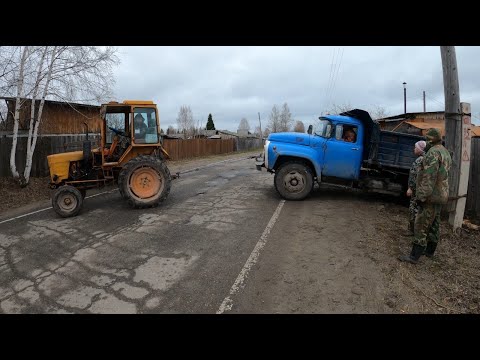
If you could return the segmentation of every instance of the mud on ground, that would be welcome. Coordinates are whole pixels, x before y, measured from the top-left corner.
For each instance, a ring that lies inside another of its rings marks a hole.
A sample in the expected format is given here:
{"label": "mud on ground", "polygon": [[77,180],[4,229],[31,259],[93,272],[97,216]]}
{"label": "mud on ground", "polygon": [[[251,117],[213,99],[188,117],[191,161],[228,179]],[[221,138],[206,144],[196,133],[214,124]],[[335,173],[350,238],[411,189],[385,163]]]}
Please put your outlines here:
{"label": "mud on ground", "polygon": [[365,245],[365,249],[373,261],[377,262],[381,267],[385,275],[388,286],[388,294],[385,300],[386,305],[396,312],[403,313],[420,313],[463,314],[480,313],[480,231],[461,229],[459,236],[453,233],[446,220],[442,220],[441,229],[441,239],[433,258],[421,257],[419,264],[415,265],[401,262],[396,259],[396,255],[410,252],[412,238],[400,235],[407,229],[408,208],[391,202],[385,202],[380,205],[376,204],[379,217],[375,224],[377,235],[371,238]]}

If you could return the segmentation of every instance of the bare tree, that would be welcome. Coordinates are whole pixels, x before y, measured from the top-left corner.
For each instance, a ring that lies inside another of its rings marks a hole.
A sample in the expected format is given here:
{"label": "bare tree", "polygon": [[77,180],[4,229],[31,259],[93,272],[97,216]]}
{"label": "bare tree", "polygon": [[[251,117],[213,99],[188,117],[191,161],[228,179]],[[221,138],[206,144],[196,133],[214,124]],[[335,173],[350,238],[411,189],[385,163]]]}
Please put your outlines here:
{"label": "bare tree", "polygon": [[326,109],[325,114],[339,114],[353,109],[349,102],[341,105],[338,105],[334,103],[331,106]]}
{"label": "bare tree", "polygon": [[8,107],[7,106],[6,101],[0,101],[0,130],[6,130],[7,126]]}
{"label": "bare tree", "polygon": [[[4,75],[1,80],[1,88],[4,93],[11,95],[15,94],[16,100],[15,104],[13,137],[10,160],[10,167],[14,178],[18,180],[21,186],[26,186],[29,181],[33,157],[37,140],[38,130],[41,123],[44,105],[47,98],[53,98],[67,102],[98,102],[110,98],[114,80],[112,70],[113,65],[117,64],[116,49],[109,47],[79,46],[21,46],[0,49],[0,66]],[[15,162],[20,116],[20,111],[26,100],[31,101],[29,118],[26,160],[23,176],[18,173]]]}
{"label": "bare tree", "polygon": [[167,129],[167,132],[165,132],[169,135],[172,134],[176,134],[174,133],[176,132],[174,127],[171,125],[169,125]]}
{"label": "bare tree", "polygon": [[268,137],[268,136],[271,132],[270,128],[268,127],[267,126],[263,132],[263,137],[266,137],[264,138]]}
{"label": "bare tree", "polygon": [[256,126],[255,128],[254,135],[258,137],[261,137],[262,136],[262,132],[261,131],[260,126]]}
{"label": "bare tree", "polygon": [[280,114],[280,131],[285,132],[286,132],[290,131],[291,125],[293,121],[292,116],[287,103],[283,103],[282,110]]}
{"label": "bare tree", "polygon": [[191,109],[188,105],[185,105],[181,106],[178,114],[177,119],[178,130],[186,135],[190,134],[191,130],[194,126],[193,114]]}
{"label": "bare tree", "polygon": [[271,112],[269,116],[269,128],[272,133],[278,132],[281,131],[280,128],[281,127],[280,120],[280,112],[277,106],[278,105],[274,105]]}
{"label": "bare tree", "polygon": [[21,104],[21,100],[24,94],[25,73],[25,69],[28,59],[30,55],[30,50],[28,46],[24,46],[22,51],[18,51],[21,53],[20,60],[20,66],[18,72],[18,76],[16,80],[17,93],[16,98],[15,110],[14,117],[14,125],[12,142],[12,146],[10,156],[10,166],[12,174],[15,179],[19,179],[20,176],[16,168],[16,149],[18,138],[19,121]]}
{"label": "bare tree", "polygon": [[305,126],[303,122],[297,120],[294,127],[294,132],[306,133],[305,132]]}
{"label": "bare tree", "polygon": [[241,120],[238,128],[238,132],[247,132],[247,134],[250,130],[250,126],[247,119],[244,116]]}
{"label": "bare tree", "polygon": [[374,108],[369,111],[368,111],[372,119],[376,120],[385,118],[389,116],[388,113],[384,107],[378,105],[374,105],[373,107]]}

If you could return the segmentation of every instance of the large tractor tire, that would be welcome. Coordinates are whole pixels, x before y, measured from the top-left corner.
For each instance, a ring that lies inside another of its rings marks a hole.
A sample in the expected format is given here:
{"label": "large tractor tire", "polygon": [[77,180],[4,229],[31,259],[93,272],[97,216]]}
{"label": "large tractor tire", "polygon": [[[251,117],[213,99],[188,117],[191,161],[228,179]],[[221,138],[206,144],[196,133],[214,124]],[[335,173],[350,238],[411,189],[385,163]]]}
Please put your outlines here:
{"label": "large tractor tire", "polygon": [[80,211],[83,205],[83,197],[80,191],[76,188],[67,184],[56,189],[52,197],[52,205],[54,209],[57,214],[63,217],[69,217],[76,216]]}
{"label": "large tractor tire", "polygon": [[280,167],[275,173],[274,184],[277,191],[285,200],[303,200],[310,194],[313,188],[313,176],[310,167],[303,163],[299,162],[287,162]]}
{"label": "large tractor tire", "polygon": [[171,183],[171,177],[170,172],[165,163],[155,157],[143,155],[132,159],[126,163],[120,172],[118,179],[118,184],[121,194],[133,208],[145,208],[158,206],[159,203],[166,199],[170,191]]}

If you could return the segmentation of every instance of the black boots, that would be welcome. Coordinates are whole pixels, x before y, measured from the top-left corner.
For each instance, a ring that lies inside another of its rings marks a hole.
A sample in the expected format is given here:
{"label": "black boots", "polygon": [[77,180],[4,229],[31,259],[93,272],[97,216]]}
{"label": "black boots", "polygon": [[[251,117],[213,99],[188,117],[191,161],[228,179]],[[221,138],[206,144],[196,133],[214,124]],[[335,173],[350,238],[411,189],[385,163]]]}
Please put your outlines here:
{"label": "black boots", "polygon": [[408,262],[416,265],[420,257],[424,252],[425,248],[417,244],[413,244],[413,246],[410,255],[402,255],[397,258],[401,261],[403,261]]}
{"label": "black boots", "polygon": [[432,242],[428,242],[426,248],[424,252],[424,255],[431,258],[433,255],[436,249],[437,245],[437,243]]}

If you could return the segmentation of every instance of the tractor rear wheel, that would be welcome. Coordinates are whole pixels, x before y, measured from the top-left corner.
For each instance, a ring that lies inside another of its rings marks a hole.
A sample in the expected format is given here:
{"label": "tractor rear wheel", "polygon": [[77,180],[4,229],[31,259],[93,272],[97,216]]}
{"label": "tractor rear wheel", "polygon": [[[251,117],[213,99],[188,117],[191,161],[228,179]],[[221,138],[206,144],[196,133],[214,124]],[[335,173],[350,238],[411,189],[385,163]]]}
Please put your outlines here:
{"label": "tractor rear wheel", "polygon": [[57,214],[63,217],[69,217],[76,216],[80,211],[83,205],[83,197],[80,191],[76,188],[67,184],[56,189],[52,197],[52,205]]}
{"label": "tractor rear wheel", "polygon": [[141,208],[154,207],[167,198],[170,191],[171,183],[171,177],[170,172],[165,163],[156,157],[143,155],[132,159],[126,163],[120,172],[118,179],[118,184],[121,194],[133,208]]}

